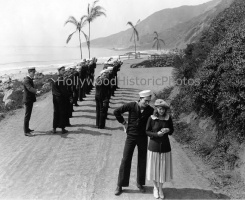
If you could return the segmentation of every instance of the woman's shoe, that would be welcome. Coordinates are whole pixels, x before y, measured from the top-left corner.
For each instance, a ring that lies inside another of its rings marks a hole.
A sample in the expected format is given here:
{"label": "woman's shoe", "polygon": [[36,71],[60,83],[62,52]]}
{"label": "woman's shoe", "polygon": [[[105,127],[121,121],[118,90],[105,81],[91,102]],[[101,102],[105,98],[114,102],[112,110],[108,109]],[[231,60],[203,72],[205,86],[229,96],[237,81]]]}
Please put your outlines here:
{"label": "woman's shoe", "polygon": [[159,197],[162,199],[164,199],[164,196],[162,188],[160,188],[159,191]]}
{"label": "woman's shoe", "polygon": [[157,200],[159,197],[159,193],[157,188],[154,188],[153,191],[153,195]]}

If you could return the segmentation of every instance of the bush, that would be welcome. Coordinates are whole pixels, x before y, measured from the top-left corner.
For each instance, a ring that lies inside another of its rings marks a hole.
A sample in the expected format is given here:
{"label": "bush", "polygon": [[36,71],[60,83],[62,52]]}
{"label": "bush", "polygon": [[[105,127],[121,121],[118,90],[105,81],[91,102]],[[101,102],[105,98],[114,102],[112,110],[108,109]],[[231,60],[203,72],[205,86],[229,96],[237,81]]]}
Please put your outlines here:
{"label": "bush", "polygon": [[171,105],[173,108],[173,117],[176,119],[178,119],[181,113],[185,113],[188,114],[192,112],[193,110],[193,100],[190,94],[193,92],[191,90],[192,88],[188,86],[185,87],[182,87],[179,94],[171,101]]}
{"label": "bush", "polygon": [[146,60],[136,64],[133,64],[129,67],[134,68],[143,68],[141,67],[145,68],[158,67],[172,67],[173,65],[173,61],[176,54],[177,53],[171,53],[167,54],[161,55],[161,57],[154,59],[152,59]]}
{"label": "bush", "polygon": [[170,86],[163,89],[163,90],[158,92],[158,93],[155,94],[155,97],[156,99],[160,99],[167,100],[171,93],[174,87],[172,86]]}
{"label": "bush", "polygon": [[226,9],[215,17],[208,29],[204,31],[199,41],[194,44],[189,44],[185,50],[174,59],[173,73],[175,80],[180,79],[192,79],[199,80],[200,84],[192,86],[181,86],[181,92],[173,102],[177,108],[176,115],[186,111],[188,112],[188,107],[195,110],[200,116],[212,116],[217,125],[220,129],[223,135],[230,131],[236,131],[240,139],[244,134],[245,126],[244,122],[245,114],[245,59],[245,1],[241,0],[236,0]]}
{"label": "bush", "polygon": [[183,122],[179,122],[179,123],[174,124],[174,130],[175,128],[173,135],[176,140],[177,141],[182,144],[190,144],[193,140],[195,138],[193,133],[191,129],[188,124],[187,124]]}

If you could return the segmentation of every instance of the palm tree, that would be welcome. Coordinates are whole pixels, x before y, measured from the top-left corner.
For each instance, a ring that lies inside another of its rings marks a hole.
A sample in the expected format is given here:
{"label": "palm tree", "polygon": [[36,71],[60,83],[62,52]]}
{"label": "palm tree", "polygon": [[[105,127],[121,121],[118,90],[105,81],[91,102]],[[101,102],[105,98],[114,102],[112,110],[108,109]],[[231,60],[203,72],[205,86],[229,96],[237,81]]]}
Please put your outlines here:
{"label": "palm tree", "polygon": [[90,8],[90,4],[88,4],[87,16],[86,21],[88,21],[89,25],[89,31],[88,42],[89,48],[88,46],[89,50],[89,59],[90,57],[90,23],[96,19],[98,17],[104,15],[106,18],[106,15],[104,11],[102,10],[106,10],[103,7],[99,6],[96,5],[99,0],[96,0],[96,2],[95,0]]}
{"label": "palm tree", "polygon": [[133,37],[134,38],[135,48],[135,58],[137,58],[136,51],[136,41],[135,37],[136,37],[138,42],[139,40],[139,34],[136,28],[136,27],[140,21],[141,20],[138,20],[135,26],[134,26],[132,22],[130,22],[130,21],[126,24],[129,25],[133,28],[133,32],[131,37],[130,40],[131,42]]}
{"label": "palm tree", "polygon": [[160,45],[161,41],[165,46],[165,44],[164,40],[159,38],[158,35],[158,34],[155,30],[154,32],[156,36],[154,38],[153,42],[154,42],[152,47],[154,48],[156,45],[157,49],[158,52],[159,47],[161,51],[161,43]]}
{"label": "palm tree", "polygon": [[80,50],[81,54],[81,60],[82,58],[82,54],[81,39],[81,35],[80,37],[81,32],[82,32],[84,36],[86,40],[88,46],[88,36],[83,32],[85,31],[82,31],[82,28],[85,26],[86,22],[86,16],[84,16],[86,15],[82,16],[79,22],[77,21],[75,17],[71,16],[68,19],[65,23],[64,25],[67,25],[65,24],[69,23],[73,24],[76,28],[76,30],[68,36],[67,40],[66,41],[67,45],[75,32],[76,33],[78,30],[79,34]]}

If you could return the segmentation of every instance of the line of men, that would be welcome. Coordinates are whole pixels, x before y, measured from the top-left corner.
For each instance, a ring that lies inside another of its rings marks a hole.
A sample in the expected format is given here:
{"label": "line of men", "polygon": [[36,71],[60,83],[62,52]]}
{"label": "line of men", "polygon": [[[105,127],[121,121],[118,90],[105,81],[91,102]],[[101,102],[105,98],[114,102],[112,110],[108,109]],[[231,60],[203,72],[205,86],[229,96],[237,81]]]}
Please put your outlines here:
{"label": "line of men", "polygon": [[96,111],[96,127],[100,129],[104,129],[105,128],[106,120],[107,118],[109,105],[111,97],[115,95],[115,91],[120,87],[118,87],[117,74],[120,69],[123,62],[119,60],[114,61],[114,62],[110,60],[110,61],[105,63],[103,69],[100,73],[100,75],[96,78],[95,85],[95,91]]}
{"label": "line of men", "polygon": [[[64,68],[66,67],[64,66],[58,68],[58,75],[56,80],[52,79],[49,80],[52,86],[53,103],[54,107],[53,120],[53,128],[52,132],[55,133],[57,128],[61,128],[63,134],[69,132],[64,128],[71,126],[70,121],[71,116],[72,118],[73,106],[79,106],[77,102],[79,101],[83,101],[87,94],[89,94],[93,88],[94,78],[95,69],[97,64],[97,60],[98,59],[94,58],[90,60],[84,60],[76,66]],[[119,59],[113,62],[110,60],[104,64],[104,68],[101,72],[95,83],[96,89],[95,99],[96,101],[96,126],[99,128],[104,128],[108,110],[110,97],[114,95],[115,90],[118,88],[117,81],[117,73],[120,69],[122,63]],[[33,81],[34,77],[36,71],[34,67],[28,69],[28,74],[25,78],[23,83],[24,85],[24,95],[23,102],[25,103],[25,107],[24,130],[25,136],[35,136],[31,133],[35,130],[29,128],[29,123],[31,116],[33,104],[36,100],[36,95],[39,91],[35,89]],[[98,84],[102,77],[106,81],[102,81],[102,84]]]}
{"label": "line of men", "polygon": [[84,60],[76,66],[70,67],[65,68],[65,66],[58,68],[58,76],[57,80],[52,80],[52,89],[54,109],[53,122],[53,128],[52,132],[55,133],[57,128],[61,128],[63,134],[69,132],[64,128],[71,126],[69,119],[72,117],[72,112],[74,111],[73,106],[79,106],[77,102],[79,101],[83,101],[87,94],[91,94],[90,93],[93,88],[94,74],[96,66],[97,59],[95,58],[89,60]]}

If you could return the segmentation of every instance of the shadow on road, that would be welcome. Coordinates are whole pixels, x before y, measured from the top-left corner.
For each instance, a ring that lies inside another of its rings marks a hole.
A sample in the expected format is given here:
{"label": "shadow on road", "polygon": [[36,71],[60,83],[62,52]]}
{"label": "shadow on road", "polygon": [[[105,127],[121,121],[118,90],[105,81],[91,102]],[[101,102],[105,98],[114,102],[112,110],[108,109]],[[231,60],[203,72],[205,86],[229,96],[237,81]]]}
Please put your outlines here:
{"label": "shadow on road", "polygon": [[[85,106],[92,107],[96,107],[96,105],[94,104],[86,104],[82,105],[82,107]],[[82,109],[77,109],[80,111],[82,111]]]}
{"label": "shadow on road", "polygon": [[[94,131],[82,128],[79,128],[78,131],[72,131],[68,133],[71,134],[87,134],[95,136],[105,135],[106,136],[110,136],[113,134],[103,133],[102,133],[98,131]],[[100,130],[99,128],[98,130]]]}
{"label": "shadow on road", "polygon": [[85,112],[92,113],[96,113],[96,110],[95,109],[87,110],[82,109],[80,110],[76,110],[73,112]]}
{"label": "shadow on road", "polygon": [[[208,190],[199,189],[187,188],[164,188],[163,190],[165,198],[166,199],[229,199],[231,198],[223,194],[217,193],[212,192],[214,191]],[[153,187],[146,186],[145,188],[147,194],[152,194],[153,192]],[[137,193],[140,191],[136,190],[127,190],[127,189],[123,191],[126,193]]]}
{"label": "shadow on road", "polygon": [[117,89],[117,91],[141,91],[141,90],[133,88],[121,88]]}

